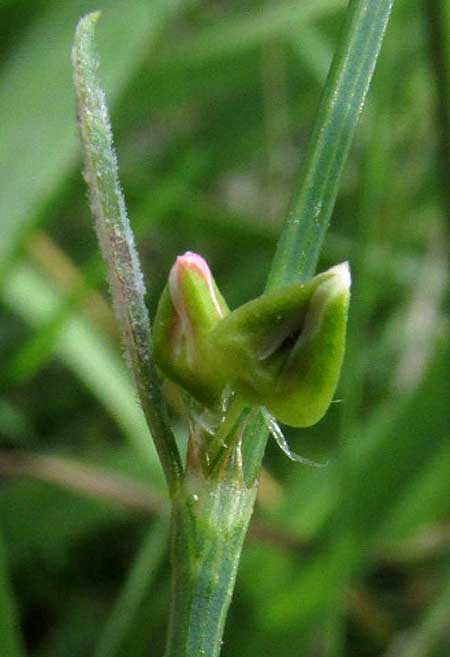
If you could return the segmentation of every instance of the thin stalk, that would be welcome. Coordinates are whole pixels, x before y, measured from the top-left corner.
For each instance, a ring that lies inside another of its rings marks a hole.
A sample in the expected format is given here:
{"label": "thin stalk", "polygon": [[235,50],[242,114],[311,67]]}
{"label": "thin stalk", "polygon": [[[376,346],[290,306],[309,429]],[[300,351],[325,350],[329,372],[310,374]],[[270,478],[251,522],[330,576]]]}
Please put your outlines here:
{"label": "thin stalk", "polygon": [[334,206],[343,168],[347,159],[353,136],[368,90],[392,8],[393,0],[352,0],[349,5],[338,47],[327,80],[296,193],[277,248],[268,282],[268,288],[278,287],[293,280],[310,278],[314,273]]}
{"label": "thin stalk", "polygon": [[172,516],[172,601],[165,657],[218,657],[221,649],[224,625],[233,590],[242,547],[253,508],[257,487],[247,488],[242,479],[239,467],[234,464],[221,481],[201,479],[191,475],[185,482],[184,491],[174,500]]}
{"label": "thin stalk", "polygon": [[133,376],[143,410],[171,491],[175,491],[182,477],[182,465],[175,439],[169,425],[160,391],[157,375],[151,356],[150,322],[144,298],[145,289],[132,231],[129,222],[119,181],[117,162],[113,147],[111,129],[104,94],[99,84],[96,71],[97,67],[94,45],[95,25],[100,14],[96,12],[81,18],[77,28],[73,52],[74,79],[76,92],[79,124],[85,159],[85,178],[89,188],[91,208],[96,221],[96,230],[103,257],[106,262],[116,318],[120,327],[128,365]]}
{"label": "thin stalk", "polygon": [[[267,290],[279,287],[294,280],[308,280],[314,273],[328,227],[335,202],[342,172],[347,159],[354,133],[369,87],[391,12],[394,0],[351,0],[349,5],[338,45],[324,90],[295,195],[277,247],[267,285]],[[247,426],[244,441],[252,440],[251,455],[244,461],[246,481],[251,481],[257,476],[267,440],[267,432],[263,421],[259,418]]]}

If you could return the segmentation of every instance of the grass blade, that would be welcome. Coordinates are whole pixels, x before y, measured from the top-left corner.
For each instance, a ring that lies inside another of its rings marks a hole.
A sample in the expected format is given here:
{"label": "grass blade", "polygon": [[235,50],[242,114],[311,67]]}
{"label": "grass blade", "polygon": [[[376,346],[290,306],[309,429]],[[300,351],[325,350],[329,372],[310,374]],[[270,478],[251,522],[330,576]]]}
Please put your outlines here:
{"label": "grass blade", "polygon": [[162,518],[151,527],[131,567],[127,580],[107,622],[97,647],[94,653],[94,657],[115,657],[118,653],[125,636],[130,629],[138,609],[150,587],[159,564],[164,555],[168,540],[168,519]]}
{"label": "grass blade", "polygon": [[321,18],[326,15],[341,10],[344,6],[344,0],[304,0],[300,3],[293,3],[289,1],[261,7],[251,13],[247,11],[238,17],[229,18],[202,29],[196,36],[181,40],[179,44],[173,45],[163,53],[163,58],[172,64],[191,65],[196,62],[203,63],[226,57],[232,57],[292,33],[296,30],[304,29],[306,25]]}
{"label": "grass blade", "polygon": [[298,188],[278,246],[269,280],[268,287],[275,287],[299,278],[308,279],[314,272],[335,202],[341,174],[346,161],[358,119],[366,97],[394,0],[351,0],[338,48],[328,77]]}
{"label": "grass blade", "polygon": [[[2,68],[0,90],[0,111],[2,130],[0,145],[0,186],[2,190],[2,239],[0,243],[0,272],[3,270],[22,236],[33,221],[44,203],[57,192],[65,178],[76,164],[78,157],[78,146],[74,124],[73,91],[69,58],[74,26],[79,17],[90,5],[84,0],[73,0],[67,3],[48,3],[49,7],[27,31],[27,36],[16,46],[12,55]],[[113,100],[118,98],[164,23],[177,7],[176,3],[166,3],[162,12],[159,2],[151,3],[155,6],[150,9],[147,0],[131,0],[118,6],[109,0],[99,0],[100,6],[108,10],[102,34],[102,50],[108,62],[106,77],[107,86]],[[128,39],[121,38],[124,23],[128,26]]]}
{"label": "grass blade", "polygon": [[0,536],[0,632],[2,652],[2,657],[24,657],[24,653],[21,641],[18,633],[16,612],[13,600],[13,596],[9,586],[6,554],[1,535]]}
{"label": "grass blade", "polygon": [[139,261],[126,211],[124,199],[120,187],[117,162],[112,143],[112,136],[104,94],[97,80],[97,65],[94,48],[94,32],[99,13],[86,15],[78,24],[73,51],[74,79],[75,84],[81,137],[84,148],[85,162],[85,177],[89,188],[92,211],[96,221],[96,230],[102,253],[108,267],[108,274],[116,317],[120,327],[129,367],[134,379],[142,407],[149,426],[170,488],[174,488],[181,477],[182,465],[175,439],[170,428],[161,396],[156,370],[151,359],[151,342],[149,318],[144,298],[145,289]]}
{"label": "grass blade", "polygon": [[[133,446],[149,465],[154,476],[160,471],[152,442],[148,438],[148,432],[143,414],[136,401],[136,396],[124,367],[119,357],[80,315],[73,310],[68,317],[55,345],[55,352],[98,399],[120,426]],[[1,300],[15,313],[24,318],[27,323],[34,327],[39,327],[46,323],[53,314],[60,303],[60,298],[50,285],[26,265],[21,265],[8,272]]]}
{"label": "grass blade", "polygon": [[[409,632],[400,638],[399,645],[394,644],[386,657],[427,657],[433,655],[443,654],[447,652],[449,643],[448,638],[449,615],[450,603],[450,578],[447,572],[441,592],[437,597],[424,614],[420,622]],[[438,652],[438,646],[442,644],[442,652]]]}
{"label": "grass blade", "polygon": [[448,224],[450,223],[450,189],[448,183],[448,169],[450,162],[450,38],[450,5],[448,1],[438,2],[431,0],[425,0],[424,7],[429,35],[429,47],[431,58],[431,63],[436,83],[436,121],[438,133],[439,153],[439,174],[441,178],[441,193]]}
{"label": "grass blade", "polygon": [[[351,0],[341,37],[325,87],[298,189],[278,244],[267,284],[269,290],[295,280],[310,278],[314,272],[334,206],[341,174],[349,151],[352,139],[368,90],[393,5],[393,0]],[[251,480],[256,476],[264,451],[267,438],[267,431],[259,419],[259,428],[250,422],[245,435],[252,435],[253,453],[246,463],[246,479]]]}

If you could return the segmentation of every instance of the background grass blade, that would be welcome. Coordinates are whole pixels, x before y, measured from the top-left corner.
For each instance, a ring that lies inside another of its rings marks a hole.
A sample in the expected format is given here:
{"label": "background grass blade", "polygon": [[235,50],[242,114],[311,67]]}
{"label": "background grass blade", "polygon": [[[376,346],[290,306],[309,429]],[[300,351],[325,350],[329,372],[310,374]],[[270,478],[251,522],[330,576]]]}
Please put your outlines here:
{"label": "background grass blade", "polygon": [[[0,265],[17,245],[19,239],[36,218],[37,213],[52,195],[56,194],[64,180],[79,159],[79,146],[74,122],[75,116],[73,87],[71,82],[70,51],[74,26],[81,15],[93,8],[88,0],[76,0],[69,3],[50,3],[48,10],[42,13],[15,50],[14,54],[1,71],[0,94],[0,114],[2,118],[2,138],[0,144],[0,187],[2,191],[2,238],[0,246]],[[144,0],[132,0],[120,6],[108,0],[100,0],[95,8],[108,10],[101,31],[101,49],[107,63],[104,73],[105,85],[112,103],[118,99],[133,72],[137,69],[168,18],[174,15],[179,7],[177,2],[166,3],[161,1],[149,3]],[[130,33],[127,39],[122,38],[124,24],[128,25]]]}
{"label": "background grass blade", "polygon": [[439,160],[438,174],[441,178],[441,190],[442,200],[445,206],[450,230],[450,191],[447,181],[450,162],[450,3],[446,0],[435,2],[431,0],[425,0],[423,4],[427,27],[431,64],[436,83],[436,88],[435,92],[436,100],[435,104],[436,122],[439,127]]}
{"label": "background grass blade", "polygon": [[[43,204],[58,188],[77,161],[79,152],[76,133],[73,126],[66,118],[74,115],[69,53],[73,35],[73,25],[89,4],[81,0],[75,2],[51,4],[28,33],[3,71],[0,93],[0,111],[2,122],[0,185],[3,191],[2,212],[2,239],[0,247],[0,264],[9,253]],[[113,99],[117,99],[129,76],[130,69],[137,66],[147,49],[149,36],[155,28],[152,14],[148,9],[148,3],[138,0],[133,0],[119,11],[110,10],[105,24],[103,36],[106,47],[106,57],[109,65],[105,74],[107,85]],[[133,27],[130,31],[130,37],[117,48],[117,37],[124,22]],[[48,121],[48,107],[52,108],[50,125]],[[107,7],[114,3],[100,2],[99,5]],[[53,39],[47,40],[50,32]]]}
{"label": "background grass blade", "polygon": [[250,50],[265,43],[299,30],[307,24],[316,20],[327,14],[334,13],[345,6],[344,0],[304,0],[299,4],[288,2],[281,2],[273,6],[267,5],[254,11],[249,16],[247,11],[241,15],[206,28],[194,37],[178,43],[167,52],[163,52],[163,62],[167,59],[172,64],[191,65],[195,62],[207,62],[213,59],[218,59],[233,56],[240,52]]}
{"label": "background grass blade", "polygon": [[0,534],[0,631],[2,654],[5,657],[25,657],[25,654],[21,638],[18,631],[18,625],[17,612],[10,584],[6,552],[3,542],[3,538]]}
{"label": "background grass blade", "polygon": [[[154,476],[160,472],[155,450],[149,437],[145,419],[136,399],[136,395],[119,354],[113,352],[102,337],[94,331],[86,321],[72,312],[59,336],[58,341],[54,346],[56,352],[66,364],[95,395],[119,424],[137,451],[148,463]],[[33,327],[38,327],[45,323],[59,305],[59,297],[44,280],[29,267],[22,265],[9,272],[3,294],[3,301],[16,313],[23,317]]]}
{"label": "background grass blade", "polygon": [[450,607],[450,578],[447,573],[443,580],[440,593],[430,606],[417,626],[413,628],[402,636],[385,657],[427,657],[430,655],[444,655],[448,650],[449,645],[448,636],[448,615]]}
{"label": "background grass blade", "polygon": [[148,532],[130,569],[129,575],[110,615],[94,653],[94,657],[114,657],[118,654],[122,643],[127,633],[131,628],[139,607],[153,583],[158,566],[166,551],[168,539],[168,518],[163,518],[154,524]]}

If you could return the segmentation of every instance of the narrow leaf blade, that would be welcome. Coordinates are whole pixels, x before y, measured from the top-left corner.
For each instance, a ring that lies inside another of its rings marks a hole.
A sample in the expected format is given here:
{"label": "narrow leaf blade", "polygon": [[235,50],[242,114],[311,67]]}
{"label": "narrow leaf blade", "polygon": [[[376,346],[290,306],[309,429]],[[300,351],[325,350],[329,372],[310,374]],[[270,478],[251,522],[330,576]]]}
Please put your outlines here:
{"label": "narrow leaf blade", "polygon": [[179,480],[182,469],[179,453],[167,420],[161,396],[156,372],[151,357],[150,323],[144,298],[145,289],[133,235],[126,212],[125,203],[120,187],[117,162],[112,143],[112,135],[104,93],[97,80],[97,65],[94,43],[95,25],[100,15],[97,11],[82,18],[77,27],[73,51],[74,80],[77,98],[79,124],[85,159],[85,178],[89,188],[92,212],[95,218],[96,229],[103,257],[107,264],[108,274],[115,313],[121,330],[127,361],[135,382],[141,403],[169,484],[172,488]]}

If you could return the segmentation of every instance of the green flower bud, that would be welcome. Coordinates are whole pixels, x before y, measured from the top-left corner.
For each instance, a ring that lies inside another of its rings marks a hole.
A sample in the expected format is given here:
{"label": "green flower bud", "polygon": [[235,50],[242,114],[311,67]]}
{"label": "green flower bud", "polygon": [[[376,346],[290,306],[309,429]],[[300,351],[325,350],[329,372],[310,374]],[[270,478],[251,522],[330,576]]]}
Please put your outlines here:
{"label": "green flower bud", "polygon": [[153,328],[153,345],[155,362],[165,375],[177,383],[205,405],[214,406],[219,401],[224,385],[223,377],[219,375],[208,337],[216,326],[229,312],[228,308],[214,281],[207,263],[201,256],[187,251],[184,255],[178,257],[170,272],[168,283],[159,302]]}
{"label": "green flower bud", "polygon": [[305,427],[317,423],[327,410],[335,391],[343,359],[350,289],[350,271],[347,263],[340,264],[304,283],[296,283],[263,295],[230,313],[213,279],[207,263],[199,255],[188,252],[176,260],[159,304],[153,330],[154,358],[162,371],[204,405],[217,410],[225,389],[229,388],[239,394],[247,404],[266,407],[275,418],[291,426]]}
{"label": "green flower bud", "polygon": [[296,283],[266,294],[238,308],[217,324],[211,336],[217,365],[227,381],[247,402],[266,407],[273,416],[286,424],[297,427],[311,426],[320,420],[327,410],[335,391],[343,359],[350,289],[350,274],[348,263],[342,263],[315,277],[305,284]]}

